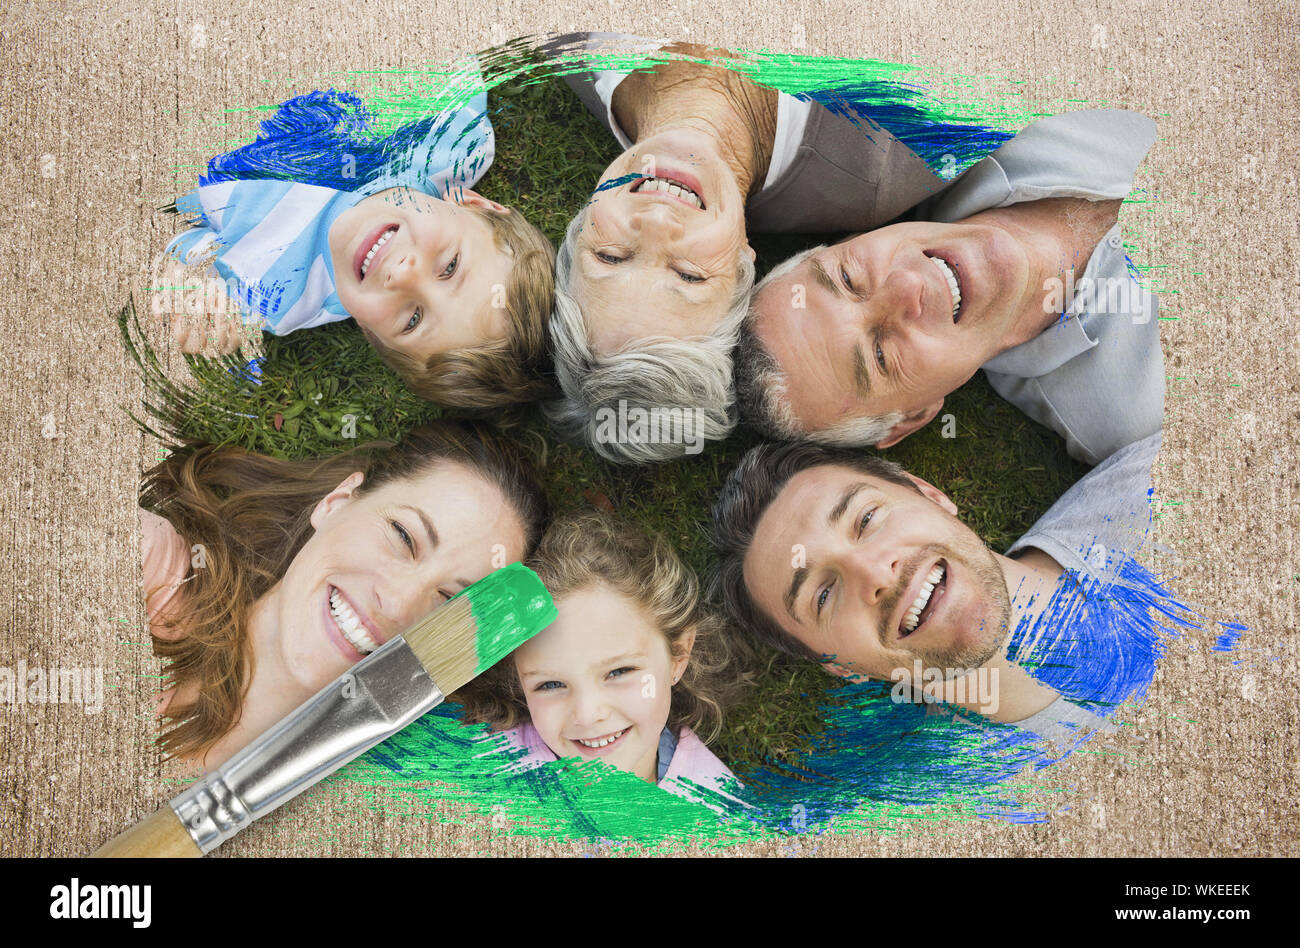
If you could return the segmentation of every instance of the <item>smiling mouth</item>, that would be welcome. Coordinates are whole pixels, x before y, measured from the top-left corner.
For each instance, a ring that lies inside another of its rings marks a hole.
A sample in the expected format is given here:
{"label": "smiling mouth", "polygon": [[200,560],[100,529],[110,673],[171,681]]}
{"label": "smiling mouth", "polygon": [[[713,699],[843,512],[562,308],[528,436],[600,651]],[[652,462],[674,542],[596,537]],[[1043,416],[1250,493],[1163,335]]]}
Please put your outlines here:
{"label": "smiling mouth", "polygon": [[961,283],[957,271],[957,265],[938,256],[927,254],[927,258],[940,270],[949,288],[953,301],[952,314],[953,323],[957,324],[960,320],[961,315],[962,297]]}
{"label": "smiling mouth", "polygon": [[630,727],[605,735],[590,739],[572,739],[574,742],[590,749],[599,749],[604,748],[613,744],[629,731]]}
{"label": "smiling mouth", "polygon": [[899,638],[906,638],[923,625],[933,612],[938,600],[946,590],[947,568],[946,562],[940,561],[931,570],[922,584],[916,598],[906,611],[899,627]]}
{"label": "smiling mouth", "polygon": [[707,209],[702,199],[698,193],[680,181],[667,177],[652,177],[643,178],[634,184],[631,189],[632,193],[648,194],[657,193],[666,195],[677,199],[683,203],[701,210]]}
{"label": "smiling mouth", "polygon": [[379,648],[380,643],[376,642],[339,590],[331,585],[329,595],[329,612],[344,639],[360,654],[367,655]]}
{"label": "smiling mouth", "polygon": [[366,250],[358,265],[357,272],[359,281],[364,279],[374,259],[378,254],[380,250],[399,229],[398,225],[392,225],[385,229],[370,245]]}

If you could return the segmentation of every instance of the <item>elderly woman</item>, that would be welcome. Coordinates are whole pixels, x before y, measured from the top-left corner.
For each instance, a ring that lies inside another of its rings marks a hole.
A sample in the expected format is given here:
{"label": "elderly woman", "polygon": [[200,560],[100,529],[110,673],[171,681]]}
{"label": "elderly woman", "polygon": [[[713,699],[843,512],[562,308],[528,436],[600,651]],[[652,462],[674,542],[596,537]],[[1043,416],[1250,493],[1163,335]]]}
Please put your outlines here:
{"label": "elderly woman", "polygon": [[[661,52],[692,59],[668,58],[638,72],[587,72],[566,77],[587,107],[604,120],[625,150],[605,170],[590,201],[570,224],[557,259],[556,305],[550,327],[558,381],[565,397],[547,406],[547,415],[561,436],[588,442],[601,456],[620,461],[657,461],[682,454],[695,439],[723,439],[734,425],[731,359],[753,283],[755,253],[747,241],[747,225],[768,232],[825,232],[869,229],[890,220],[943,185],[920,158],[888,132],[847,108],[844,115],[755,83],[726,66],[726,52],[677,43]],[[557,40],[546,49],[553,56],[623,51],[652,52],[662,44],[618,36],[581,34]],[[649,414],[677,410],[689,432],[648,437],[624,436],[627,426],[607,424],[615,411],[621,420],[637,408]]]}
{"label": "elderly woman", "polygon": [[530,553],[542,529],[547,505],[533,471],[506,442],[487,431],[440,421],[411,432],[400,444],[373,450],[359,449],[321,460],[291,462],[260,456],[232,446],[192,445],[174,453],[147,473],[141,503],[159,512],[141,511],[145,592],[155,652],[166,660],[168,683],[157,708],[167,730],[158,739],[164,750],[199,767],[215,768],[359,660],[479,578]]}

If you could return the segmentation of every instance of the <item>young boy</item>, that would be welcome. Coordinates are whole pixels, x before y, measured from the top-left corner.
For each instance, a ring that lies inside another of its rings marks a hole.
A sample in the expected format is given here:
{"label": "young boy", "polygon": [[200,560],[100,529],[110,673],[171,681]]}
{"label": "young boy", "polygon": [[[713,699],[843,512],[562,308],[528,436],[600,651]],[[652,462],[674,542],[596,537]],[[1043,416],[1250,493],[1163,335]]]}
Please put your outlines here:
{"label": "young boy", "polygon": [[[483,408],[529,400],[544,394],[544,326],[553,299],[553,250],[547,239],[516,212],[469,189],[491,165],[495,143],[483,93],[468,104],[436,117],[416,144],[385,150],[382,170],[353,191],[261,177],[205,184],[176,202],[176,209],[197,225],[177,237],[167,249],[175,258],[162,278],[163,294],[154,304],[172,316],[174,338],[185,352],[199,352],[209,340],[219,352],[233,352],[243,342],[243,331],[263,330],[279,335],[348,318],[354,319],[372,345],[418,395],[443,404]],[[207,286],[197,287],[186,267],[210,263]],[[282,116],[294,113],[292,101],[281,108]]]}

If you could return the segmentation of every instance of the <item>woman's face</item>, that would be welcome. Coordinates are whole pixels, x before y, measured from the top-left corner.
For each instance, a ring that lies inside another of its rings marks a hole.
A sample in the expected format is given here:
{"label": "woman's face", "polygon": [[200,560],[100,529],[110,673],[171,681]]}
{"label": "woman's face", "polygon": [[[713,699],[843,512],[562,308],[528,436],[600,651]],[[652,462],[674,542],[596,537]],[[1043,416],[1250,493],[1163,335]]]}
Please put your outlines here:
{"label": "woman's face", "polygon": [[254,641],[254,656],[260,667],[311,694],[323,687],[380,645],[399,634],[455,594],[497,568],[522,559],[526,534],[520,518],[498,487],[469,468],[453,462],[439,462],[418,476],[391,481],[372,491],[358,491],[364,476],[357,471],[318,503],[311,517],[314,533],[294,559],[281,582],[263,599],[270,612],[267,630]]}
{"label": "woman's face", "polygon": [[627,343],[650,336],[690,337],[708,335],[728,309],[737,281],[740,253],[754,254],[745,239],[744,197],[710,137],[698,131],[675,129],[634,144],[607,168],[586,210],[586,224],[575,241],[572,292],[584,311],[593,350],[606,355]]}

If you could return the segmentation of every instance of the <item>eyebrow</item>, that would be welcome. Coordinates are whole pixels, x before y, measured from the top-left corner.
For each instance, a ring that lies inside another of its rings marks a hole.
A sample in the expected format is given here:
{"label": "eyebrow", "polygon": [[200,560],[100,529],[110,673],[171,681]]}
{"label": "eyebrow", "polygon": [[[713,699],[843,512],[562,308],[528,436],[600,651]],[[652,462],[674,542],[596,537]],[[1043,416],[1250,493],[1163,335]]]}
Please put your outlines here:
{"label": "eyebrow", "polygon": [[860,398],[869,398],[871,394],[871,377],[863,346],[855,346],[853,357],[853,367],[854,383]]}
{"label": "eyebrow", "polygon": [[[857,495],[868,486],[865,482],[859,482],[848,487],[835,505],[829,512],[827,518],[827,525],[834,529],[852,501]],[[794,605],[799,593],[809,574],[809,569],[805,566],[796,569],[789,587],[784,596],[784,604],[788,614],[797,621],[794,611]]]}
{"label": "eyebrow", "polygon": [[[610,666],[628,660],[645,660],[645,655],[643,651],[636,651],[601,660],[590,667],[597,668]],[[521,678],[525,678],[539,676],[551,678],[562,678],[563,674],[542,669],[533,669],[526,671],[519,671]]]}
{"label": "eyebrow", "polygon": [[432,523],[424,511],[409,505],[403,505],[409,510],[416,514],[423,525],[426,532],[429,544],[431,549],[436,548],[439,543],[439,537],[437,532]]}
{"label": "eyebrow", "polygon": [[844,293],[843,289],[837,281],[831,277],[829,273],[819,259],[815,257],[811,259],[810,264],[814,277],[819,284],[830,293],[842,297]]}

